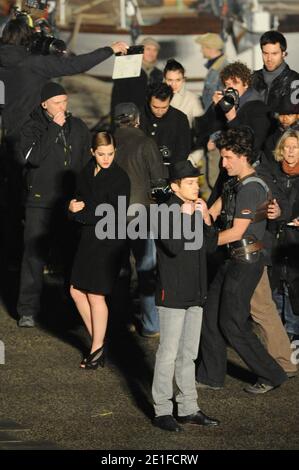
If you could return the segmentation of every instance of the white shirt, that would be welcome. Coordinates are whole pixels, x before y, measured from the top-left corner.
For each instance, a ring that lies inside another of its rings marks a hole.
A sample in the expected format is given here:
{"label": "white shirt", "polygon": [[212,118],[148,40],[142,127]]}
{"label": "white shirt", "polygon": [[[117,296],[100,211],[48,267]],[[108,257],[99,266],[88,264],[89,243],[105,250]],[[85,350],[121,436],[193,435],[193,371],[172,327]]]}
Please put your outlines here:
{"label": "white shirt", "polygon": [[190,129],[192,126],[194,118],[203,115],[203,109],[201,104],[196,94],[190,91],[185,89],[185,84],[184,84],[179,92],[175,93],[171,101],[171,106],[183,112],[187,116],[189,123]]}

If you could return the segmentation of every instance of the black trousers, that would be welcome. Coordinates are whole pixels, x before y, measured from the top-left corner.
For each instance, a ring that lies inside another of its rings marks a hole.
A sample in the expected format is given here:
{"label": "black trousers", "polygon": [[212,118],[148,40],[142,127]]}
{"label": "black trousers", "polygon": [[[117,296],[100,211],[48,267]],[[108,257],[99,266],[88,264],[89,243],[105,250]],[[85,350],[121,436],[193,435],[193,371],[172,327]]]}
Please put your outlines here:
{"label": "black trousers", "polygon": [[261,254],[259,260],[252,264],[228,259],[220,268],[210,287],[207,304],[204,312],[200,350],[200,362],[197,372],[197,381],[214,386],[223,386],[225,378],[227,361],[226,341],[232,346],[247,365],[258,377],[259,382],[277,386],[286,380],[286,374],[274,359],[268,353],[253,331],[250,319],[250,300],[262,274],[264,263]]}
{"label": "black trousers", "polygon": [[54,250],[60,250],[64,257],[63,262],[66,277],[69,272],[71,260],[73,255],[76,238],[73,229],[73,225],[69,222],[63,209],[37,208],[27,207],[25,214],[24,243],[24,249],[21,270],[20,287],[17,308],[19,316],[30,315],[37,316],[40,310],[40,301],[43,285],[43,273],[44,267],[49,258],[49,254],[50,240],[56,237],[57,241]]}

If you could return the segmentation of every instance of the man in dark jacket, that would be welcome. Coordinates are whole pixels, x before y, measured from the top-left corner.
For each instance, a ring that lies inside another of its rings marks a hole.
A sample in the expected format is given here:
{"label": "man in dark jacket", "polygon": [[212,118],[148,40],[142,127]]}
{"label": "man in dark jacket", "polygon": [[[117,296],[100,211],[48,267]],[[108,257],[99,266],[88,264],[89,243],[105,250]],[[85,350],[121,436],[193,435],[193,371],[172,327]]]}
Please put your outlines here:
{"label": "man in dark jacket", "polygon": [[148,95],[148,102],[141,113],[140,120],[140,128],[144,131],[146,135],[152,137],[158,146],[163,157],[165,164],[174,163],[178,161],[187,159],[191,151],[191,134],[188,119],[184,113],[172,107],[170,103],[173,96],[173,92],[171,87],[165,83],[159,83],[149,87]]}
{"label": "man in dark jacket", "polygon": [[4,29],[2,40],[0,47],[0,78],[3,82],[5,87],[5,106],[3,112],[3,121],[6,131],[9,135],[16,134],[33,110],[39,105],[40,93],[43,86],[50,78],[60,77],[85,72],[108,58],[114,53],[125,53],[127,47],[126,43],[120,42],[115,43],[110,47],[99,48],[90,53],[84,54],[78,56],[40,55],[33,54],[28,51],[34,30],[28,26],[23,19],[18,18],[8,22]]}
{"label": "man in dark jacket", "polygon": [[[272,110],[276,109],[281,97],[285,95],[290,96],[292,91],[292,83],[299,80],[299,74],[288,66],[285,62],[287,42],[284,36],[279,31],[272,30],[264,33],[260,39],[260,44],[264,66],[263,68],[254,72],[253,77],[252,85],[260,94],[263,100]],[[293,85],[296,86],[295,82]]]}
{"label": "man in dark jacket", "polygon": [[[21,271],[20,289],[17,309],[20,317],[19,326],[24,327],[34,327],[34,319],[39,314],[41,293],[43,280],[43,270],[47,257],[47,250],[50,228],[62,211],[66,213],[65,203],[74,195],[76,175],[90,159],[90,136],[86,125],[79,119],[73,117],[67,113],[67,96],[65,90],[58,84],[49,82],[43,88],[41,94],[41,106],[32,113],[30,118],[21,129],[18,149],[19,157],[23,159],[25,166],[25,208],[24,250]],[[59,225],[58,229],[60,233],[59,242],[63,243],[63,226]],[[65,246],[71,246],[72,239],[69,239]]]}
{"label": "man in dark jacket", "polygon": [[[120,167],[124,169],[130,178],[131,188],[130,204],[143,204],[147,209],[152,201],[150,200],[151,187],[157,181],[162,179],[164,174],[164,168],[161,154],[154,140],[146,136],[143,131],[139,129],[139,111],[134,103],[121,103],[116,106],[115,111],[115,119],[116,127],[115,137],[117,150],[116,157],[116,161]],[[135,259],[138,277],[140,305],[141,325],[143,337],[156,337],[159,331],[159,324],[157,311],[154,298],[155,286],[156,253],[154,241],[148,232],[148,238],[144,239],[138,238],[135,240],[130,240],[130,247]]]}
{"label": "man in dark jacket", "polygon": [[[206,267],[206,242],[215,247],[216,237],[205,202],[198,198],[199,187],[198,182],[199,170],[193,167],[189,161],[182,161],[170,166],[170,178],[173,194],[167,203],[169,210],[169,217],[164,237],[163,226],[164,218],[158,230],[159,238],[157,242],[158,260],[158,282],[156,294],[156,302],[158,307],[160,323],[160,342],[156,357],[152,390],[155,412],[154,425],[164,430],[177,432],[182,430],[178,423],[208,426],[217,426],[219,421],[205,415],[198,407],[195,383],[195,361],[198,349],[202,319],[202,306],[205,300],[207,276]],[[177,421],[173,416],[173,382],[174,376],[179,390],[176,399],[178,407],[178,414]],[[192,241],[202,228],[203,220],[205,237],[201,246],[188,246],[188,242]],[[188,226],[193,228],[193,238],[187,238],[185,228]],[[179,237],[176,235],[179,220],[181,228]]]}

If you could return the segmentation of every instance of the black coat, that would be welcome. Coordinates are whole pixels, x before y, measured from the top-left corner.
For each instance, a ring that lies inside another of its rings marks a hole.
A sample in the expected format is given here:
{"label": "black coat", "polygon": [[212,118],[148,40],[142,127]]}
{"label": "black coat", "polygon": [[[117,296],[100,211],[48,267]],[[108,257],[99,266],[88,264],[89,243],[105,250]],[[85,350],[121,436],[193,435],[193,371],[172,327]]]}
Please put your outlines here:
{"label": "black coat", "polygon": [[285,211],[281,219],[277,221],[272,221],[270,225],[270,229],[273,234],[273,238],[275,241],[272,253],[272,261],[273,265],[271,278],[272,288],[279,287],[281,279],[287,282],[289,290],[289,294],[293,310],[298,316],[299,312],[299,229],[285,224],[298,217],[299,217],[299,175],[294,175],[290,176],[283,172],[279,163],[272,169],[272,176],[273,182],[277,187],[277,189],[283,193],[288,203],[288,210]]}
{"label": "black coat", "polygon": [[159,148],[166,146],[170,151],[170,162],[174,163],[178,161],[187,159],[191,151],[191,133],[188,120],[184,113],[170,106],[168,110],[164,116],[160,118],[156,118],[147,104],[143,109],[140,118],[140,128],[144,131],[146,135],[153,138]]}
{"label": "black coat", "polygon": [[35,55],[30,54],[24,46],[7,45],[2,44],[0,47],[0,78],[3,82],[5,87],[5,106],[3,112],[3,122],[8,134],[15,134],[28,118],[33,111],[40,103],[40,97],[42,86],[52,78],[72,75],[84,72],[105,60],[113,54],[113,50],[109,47],[100,48],[90,53],[77,56]]}
{"label": "black coat", "polygon": [[253,73],[252,83],[252,87],[259,93],[264,96],[264,102],[272,109],[270,110],[276,111],[278,103],[280,102],[283,96],[290,96],[291,92],[291,83],[296,80],[299,80],[299,74],[295,71],[290,69],[290,68],[287,64],[283,70],[273,81],[269,90],[263,76],[263,69],[258,70]]}
{"label": "black coat", "polygon": [[115,137],[117,150],[115,159],[119,166],[124,169],[130,178],[131,186],[131,191],[130,204],[139,203],[148,206],[150,202],[151,183],[153,183],[164,176],[164,168],[162,158],[156,143],[152,139],[145,135],[141,129],[128,127],[116,128]]}
{"label": "black coat", "polygon": [[[118,228],[122,228],[123,233],[126,228],[126,213],[123,214],[122,221],[122,227],[118,227],[117,223],[118,217],[118,197],[123,195],[128,203],[130,192],[130,183],[127,175],[114,161],[108,169],[103,169],[94,177],[95,163],[93,158],[83,170],[78,177],[77,200],[84,201],[85,205],[84,209],[72,215],[72,219],[80,223],[82,227],[81,237],[75,258],[71,278],[71,284],[80,289],[105,295],[111,292],[120,268],[122,254],[126,243],[126,238],[118,239]],[[101,217],[95,215],[96,208],[101,204],[109,204],[113,207],[115,215],[115,220],[112,224],[115,231],[115,237],[103,239],[96,238],[96,224],[101,221],[105,214]],[[127,205],[125,203],[125,213]]]}
{"label": "black coat", "polygon": [[[204,233],[203,244],[201,248],[196,250],[186,250],[183,245],[189,241],[184,238],[183,233],[180,239],[175,239],[172,237],[173,231],[173,222],[170,216],[169,233],[169,239],[157,239],[157,246],[158,275],[156,293],[156,305],[172,308],[187,308],[191,306],[200,306],[204,305],[207,295],[207,268],[206,251],[210,252],[215,250],[217,245],[217,237],[216,232],[213,226],[209,227],[204,224]],[[173,194],[167,203],[168,207],[173,204],[183,205],[183,201]],[[190,219],[190,216],[186,214],[181,214],[181,223],[185,217]],[[194,222],[194,214],[192,218]]]}
{"label": "black coat", "polygon": [[19,142],[17,148],[18,160],[24,165],[25,189],[25,206],[30,207],[40,207],[49,208],[58,204],[62,204],[73,197],[76,186],[76,176],[90,159],[90,134],[88,128],[80,119],[73,117],[68,117],[63,127],[53,122],[42,108],[38,107],[32,114],[30,119],[21,129]]}
{"label": "black coat", "polygon": [[154,83],[163,81],[163,73],[158,68],[154,67],[148,76],[145,71],[141,67],[141,72],[139,77],[126,78],[122,79],[118,79],[114,80],[113,84],[111,102],[111,115],[114,119],[114,110],[116,105],[120,103],[133,102],[141,111],[146,102],[147,88],[148,86]]}

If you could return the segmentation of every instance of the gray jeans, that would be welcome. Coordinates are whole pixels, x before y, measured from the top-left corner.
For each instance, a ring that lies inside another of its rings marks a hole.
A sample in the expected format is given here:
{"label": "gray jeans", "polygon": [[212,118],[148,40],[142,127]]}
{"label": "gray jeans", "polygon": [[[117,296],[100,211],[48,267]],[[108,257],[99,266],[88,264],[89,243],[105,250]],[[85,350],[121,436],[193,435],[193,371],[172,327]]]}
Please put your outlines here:
{"label": "gray jeans", "polygon": [[159,318],[160,322],[160,344],[156,355],[156,359],[152,389],[155,413],[156,416],[169,415],[173,415],[173,379],[174,377],[179,391],[176,396],[176,400],[178,407],[178,416],[185,416],[197,412],[199,408],[197,401],[197,393],[195,385],[195,364],[194,362],[197,357],[201,330],[202,318],[202,308],[197,306],[186,309],[175,309],[163,307],[158,307]]}

